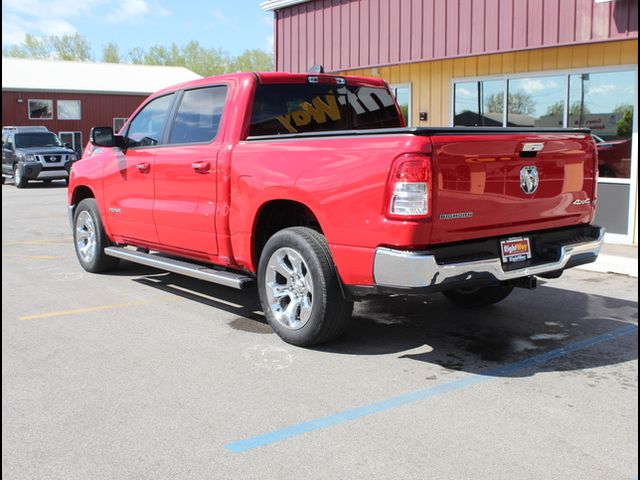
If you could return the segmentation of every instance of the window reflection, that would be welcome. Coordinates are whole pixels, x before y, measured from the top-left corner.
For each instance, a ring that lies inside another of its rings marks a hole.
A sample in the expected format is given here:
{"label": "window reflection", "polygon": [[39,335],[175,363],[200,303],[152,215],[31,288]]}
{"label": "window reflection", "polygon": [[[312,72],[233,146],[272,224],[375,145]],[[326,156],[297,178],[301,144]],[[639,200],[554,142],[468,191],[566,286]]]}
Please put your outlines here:
{"label": "window reflection", "polygon": [[591,129],[598,149],[599,171],[601,177],[630,179],[631,161],[631,139],[635,98],[635,75],[632,71],[614,72],[590,73],[570,75],[569,88],[569,127],[585,127]]}
{"label": "window reflection", "polygon": [[454,126],[465,126],[498,127],[503,125],[504,85],[504,81],[499,80],[495,81],[467,82],[456,84],[454,94]]}
{"label": "window reflection", "polygon": [[565,79],[561,76],[551,76],[547,77],[534,77],[509,80],[508,85],[508,103],[507,126],[540,127],[562,127],[563,123],[565,90]]}

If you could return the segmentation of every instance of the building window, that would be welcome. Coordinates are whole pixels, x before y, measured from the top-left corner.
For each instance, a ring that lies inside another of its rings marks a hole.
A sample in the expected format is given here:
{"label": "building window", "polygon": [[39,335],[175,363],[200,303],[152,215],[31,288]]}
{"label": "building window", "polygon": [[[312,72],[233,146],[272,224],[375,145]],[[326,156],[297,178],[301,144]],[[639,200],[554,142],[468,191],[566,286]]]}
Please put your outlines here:
{"label": "building window", "polygon": [[29,115],[29,119],[48,120],[53,119],[53,100],[33,99],[28,100]]}
{"label": "building window", "polygon": [[563,126],[565,90],[565,79],[561,76],[535,77],[512,79],[508,80],[507,111],[507,126],[524,127],[554,127],[558,128]]}
{"label": "building window", "polygon": [[57,100],[58,114],[58,120],[81,120],[81,100]]}
{"label": "building window", "polygon": [[399,106],[405,121],[406,126],[411,126],[411,84],[399,84],[397,85],[391,85],[390,87],[393,94]]}
{"label": "building window", "polygon": [[124,125],[128,119],[129,118],[123,117],[115,117],[117,118],[113,118],[113,132],[118,133]]}
{"label": "building window", "polygon": [[502,126],[504,121],[504,81],[492,81],[464,82],[455,83],[454,94],[454,126],[472,126],[491,127]]}
{"label": "building window", "polygon": [[79,156],[81,156],[83,147],[82,142],[82,132],[76,131],[71,131],[69,132],[59,132],[60,139],[65,145],[69,145]]}

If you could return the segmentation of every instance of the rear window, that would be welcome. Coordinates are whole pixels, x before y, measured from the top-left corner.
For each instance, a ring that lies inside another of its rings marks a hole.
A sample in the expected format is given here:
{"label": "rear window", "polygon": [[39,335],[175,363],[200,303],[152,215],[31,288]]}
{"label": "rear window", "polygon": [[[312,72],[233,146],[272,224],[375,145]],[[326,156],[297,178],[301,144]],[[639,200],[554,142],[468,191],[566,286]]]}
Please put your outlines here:
{"label": "rear window", "polygon": [[269,84],[257,85],[250,130],[250,136],[257,136],[357,129],[394,128],[403,126],[393,97],[387,89],[374,87],[324,84]]}

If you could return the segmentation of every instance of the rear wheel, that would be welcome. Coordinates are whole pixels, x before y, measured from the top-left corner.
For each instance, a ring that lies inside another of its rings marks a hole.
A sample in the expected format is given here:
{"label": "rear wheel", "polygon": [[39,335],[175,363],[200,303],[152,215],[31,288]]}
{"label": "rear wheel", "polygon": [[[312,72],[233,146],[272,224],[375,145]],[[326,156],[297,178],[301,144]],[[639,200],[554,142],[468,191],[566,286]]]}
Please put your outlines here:
{"label": "rear wheel", "polygon": [[279,231],[268,240],[261,254],[258,272],[258,287],[262,308],[269,323],[274,330],[285,342],[299,346],[310,346],[328,341],[337,337],[344,331],[351,317],[353,303],[344,299],[341,291],[338,277],[325,237],[314,230],[304,227],[294,227]]}
{"label": "rear wheel", "polygon": [[18,188],[25,188],[27,185],[28,181],[27,179],[23,177],[21,169],[20,169],[18,164],[17,163],[14,167],[14,185]]}
{"label": "rear wheel", "polygon": [[104,252],[104,248],[110,245],[100,218],[95,199],[89,198],[82,200],[78,205],[74,217],[74,244],[77,257],[82,267],[89,272],[96,273],[110,271],[116,268],[120,259],[108,256]]}
{"label": "rear wheel", "polygon": [[503,300],[513,291],[514,287],[506,285],[497,285],[497,286],[463,289],[450,290],[442,292],[449,300],[458,305],[464,307],[478,307],[490,305],[497,303]]}

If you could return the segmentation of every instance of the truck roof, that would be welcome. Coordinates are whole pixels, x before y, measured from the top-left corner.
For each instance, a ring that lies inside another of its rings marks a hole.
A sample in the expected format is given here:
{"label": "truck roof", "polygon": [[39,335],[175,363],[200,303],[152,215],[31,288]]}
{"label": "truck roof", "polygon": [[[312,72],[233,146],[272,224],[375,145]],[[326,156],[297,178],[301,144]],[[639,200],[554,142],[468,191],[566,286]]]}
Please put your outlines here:
{"label": "truck roof", "polygon": [[354,85],[376,87],[381,88],[386,86],[386,82],[382,78],[377,78],[335,74],[268,72],[240,72],[238,73],[212,76],[186,82],[168,87],[153,94],[154,97],[158,94],[174,91],[186,88],[196,87],[209,85],[218,82],[222,82],[231,80],[240,81],[249,78],[256,78],[260,84],[303,84],[308,82],[309,77],[324,78],[341,78],[345,79],[348,85]]}

